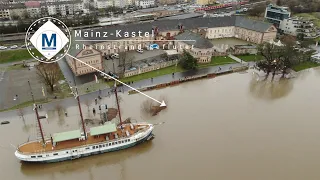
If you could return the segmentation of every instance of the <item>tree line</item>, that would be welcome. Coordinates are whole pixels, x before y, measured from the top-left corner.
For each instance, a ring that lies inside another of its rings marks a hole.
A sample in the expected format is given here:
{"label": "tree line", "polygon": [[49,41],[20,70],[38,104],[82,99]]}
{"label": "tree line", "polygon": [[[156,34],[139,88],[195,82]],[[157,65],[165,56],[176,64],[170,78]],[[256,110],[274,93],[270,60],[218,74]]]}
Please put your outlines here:
{"label": "tree line", "polygon": [[264,57],[264,60],[257,62],[256,66],[260,70],[264,71],[266,74],[266,79],[271,73],[272,75],[272,79],[273,79],[276,73],[280,72],[282,73],[282,77],[284,77],[294,65],[298,65],[304,61],[309,61],[311,60],[311,56],[314,51],[310,51],[304,52],[300,51],[299,48],[296,47],[295,38],[290,36],[284,36],[282,39],[283,46],[279,46],[272,44],[266,42],[258,46],[258,51],[260,55]]}

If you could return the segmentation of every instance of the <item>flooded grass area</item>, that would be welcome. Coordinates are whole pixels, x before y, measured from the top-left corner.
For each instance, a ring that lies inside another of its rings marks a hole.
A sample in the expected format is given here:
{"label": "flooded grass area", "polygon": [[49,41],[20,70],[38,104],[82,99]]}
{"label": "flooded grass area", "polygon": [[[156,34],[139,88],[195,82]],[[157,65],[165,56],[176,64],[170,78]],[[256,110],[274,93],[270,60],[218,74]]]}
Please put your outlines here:
{"label": "flooded grass area", "polygon": [[292,67],[292,68],[294,71],[298,71],[305,70],[306,69],[320,66],[320,64],[315,62],[310,61],[306,61],[304,62],[303,62],[299,64]]}

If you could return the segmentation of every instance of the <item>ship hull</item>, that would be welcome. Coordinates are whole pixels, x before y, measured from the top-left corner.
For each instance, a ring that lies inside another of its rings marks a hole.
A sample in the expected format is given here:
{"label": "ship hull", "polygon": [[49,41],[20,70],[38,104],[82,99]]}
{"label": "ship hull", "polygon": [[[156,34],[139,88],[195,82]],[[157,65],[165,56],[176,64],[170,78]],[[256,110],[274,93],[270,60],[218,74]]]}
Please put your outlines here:
{"label": "ship hull", "polygon": [[[151,128],[151,129],[141,136],[137,137],[130,138],[132,142],[124,144],[120,146],[115,147],[103,148],[98,148],[95,150],[79,151],[78,152],[79,148],[75,148],[74,150],[77,149],[78,153],[65,155],[57,156],[53,158],[48,157],[48,159],[45,154],[42,154],[43,157],[39,158],[30,158],[30,156],[26,156],[22,154],[20,154],[17,150],[15,153],[16,157],[20,160],[24,162],[41,163],[52,163],[70,160],[78,159],[84,157],[111,152],[117,151],[129,148],[135,146],[144,142],[150,140],[154,137],[153,132],[153,128]],[[106,144],[104,143],[99,143],[101,144],[96,144],[93,146],[99,146],[102,144]]]}

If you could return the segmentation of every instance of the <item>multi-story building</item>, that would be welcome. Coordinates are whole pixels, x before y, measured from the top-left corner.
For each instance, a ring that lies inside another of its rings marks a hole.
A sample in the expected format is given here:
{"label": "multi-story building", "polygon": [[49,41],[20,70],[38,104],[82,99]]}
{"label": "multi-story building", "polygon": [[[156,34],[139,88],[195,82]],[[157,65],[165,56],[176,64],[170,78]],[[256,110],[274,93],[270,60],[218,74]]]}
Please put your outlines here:
{"label": "multi-story building", "polygon": [[310,38],[315,37],[317,34],[312,21],[301,19],[303,18],[289,18],[281,21],[279,28],[284,34],[288,34],[293,36],[297,36],[299,33],[304,34],[305,37]]}
{"label": "multi-story building", "polygon": [[[191,55],[197,59],[199,63],[207,63],[211,61],[211,59],[214,49],[213,50],[213,45],[210,41],[199,34],[190,31],[186,31],[174,37],[176,41],[175,45],[178,52],[181,53],[185,50],[189,52]],[[194,40],[195,41],[190,41],[190,40]],[[186,40],[188,41],[183,41]]]}
{"label": "multi-story building", "polygon": [[115,0],[114,2],[114,6],[117,7],[123,8],[124,7],[127,5],[127,1],[125,0]]}
{"label": "multi-story building", "polygon": [[[78,59],[98,69],[103,71],[103,63],[102,52],[96,49],[92,49],[88,47],[87,49],[85,48],[84,48],[78,52],[75,56]],[[74,59],[67,57],[66,57],[68,61],[67,61],[71,69],[76,76],[80,76],[80,75],[92,73],[97,71],[96,70],[91,68],[88,66]]]}
{"label": "multi-story building", "polygon": [[10,4],[9,7],[9,11],[12,19],[19,18],[26,18],[27,14],[28,16],[27,10],[25,4],[21,3],[17,3],[13,4]]}
{"label": "multi-story building", "polygon": [[[73,40],[75,40],[90,42],[90,47],[99,51],[102,55],[106,55],[114,53],[120,53],[129,50],[135,50],[143,48],[147,46],[151,43],[158,43],[163,50],[164,46],[175,45],[174,47],[188,45],[188,41],[172,43],[174,39],[182,41],[183,40],[194,40],[193,49],[189,49],[192,55],[197,58],[200,63],[204,63],[210,61],[212,55],[217,55],[215,47],[208,41],[214,39],[229,37],[235,37],[252,43],[259,44],[264,42],[268,42],[276,37],[277,30],[272,24],[253,20],[238,16],[232,16],[230,17],[204,18],[179,19],[169,20],[160,20],[158,21],[133,24],[127,24],[120,26],[111,26],[104,28],[93,30],[79,30],[73,33],[74,35]],[[73,69],[73,71],[77,76],[90,73],[91,71],[87,70],[77,71],[81,66],[76,63],[73,59],[68,57],[67,59],[69,64]],[[77,43],[73,43],[72,51],[70,51],[71,55],[76,56],[85,51],[83,44]],[[82,59],[81,60],[87,63],[93,63],[91,56],[87,58],[81,55]],[[104,38],[106,42],[101,42],[101,37],[96,37],[97,33],[99,35],[106,33],[108,36]],[[94,37],[84,37],[85,32],[95,35]],[[101,55],[101,59],[97,59],[103,68],[103,60]],[[138,33],[140,30],[142,37],[138,37]],[[162,45],[157,40],[165,41]],[[182,49],[178,48],[177,51],[182,53]],[[98,58],[98,54],[95,54],[94,58]],[[132,36],[132,32],[135,32],[135,37]],[[125,38],[124,33],[128,33]],[[120,29],[121,33],[117,34]]]}
{"label": "multi-story building", "polygon": [[51,0],[51,2],[47,2],[42,4],[42,6],[47,8],[47,11],[49,15],[61,15],[63,16],[70,15],[74,14],[78,12],[82,12],[84,8],[84,4],[83,1],[79,0],[69,1],[57,1],[59,0],[53,1]]}
{"label": "multi-story building", "polygon": [[108,7],[113,6],[113,0],[94,0],[93,5],[96,9],[104,9]]}
{"label": "multi-story building", "polygon": [[265,15],[265,19],[272,23],[277,27],[279,26],[281,21],[290,17],[291,13],[289,11],[288,7],[284,7],[276,6],[272,4],[269,4],[266,8]]}
{"label": "multi-story building", "polygon": [[0,19],[10,19],[11,20],[12,19],[10,15],[10,11],[9,7],[5,6],[0,6]]}
{"label": "multi-story building", "polygon": [[155,0],[135,0],[135,5],[138,7],[142,8],[146,8],[153,7],[155,4]]}
{"label": "multi-story building", "polygon": [[41,5],[39,1],[29,1],[25,2],[25,4],[29,18],[30,17],[36,18],[41,16]]}

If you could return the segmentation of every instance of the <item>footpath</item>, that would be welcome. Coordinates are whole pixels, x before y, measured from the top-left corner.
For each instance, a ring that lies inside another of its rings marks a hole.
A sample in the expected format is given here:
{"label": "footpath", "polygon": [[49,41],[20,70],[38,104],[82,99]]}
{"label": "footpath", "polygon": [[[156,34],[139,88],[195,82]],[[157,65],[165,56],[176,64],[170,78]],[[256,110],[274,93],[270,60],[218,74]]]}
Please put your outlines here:
{"label": "footpath", "polygon": [[[234,64],[230,64],[218,66],[214,66],[195,70],[183,72],[174,73],[174,75],[170,74],[152,78],[153,79],[146,79],[138,81],[128,84],[130,86],[136,89],[140,89],[146,87],[169,82],[174,81],[188,77],[205,75],[214,73],[230,71],[230,69],[236,69],[244,66],[243,64],[235,63]],[[101,96],[108,96],[108,91],[110,94],[110,89],[111,88],[106,85],[104,85],[104,89],[101,85],[101,82],[97,85],[98,89],[93,89],[94,85],[94,82],[91,82],[92,86],[90,89],[92,93],[86,93],[84,88],[79,88],[79,89],[83,90],[78,93],[83,94],[95,94],[96,96],[100,95]],[[133,90],[126,86],[120,86],[122,92]],[[245,66],[250,66],[254,65],[254,62],[250,62]]]}

